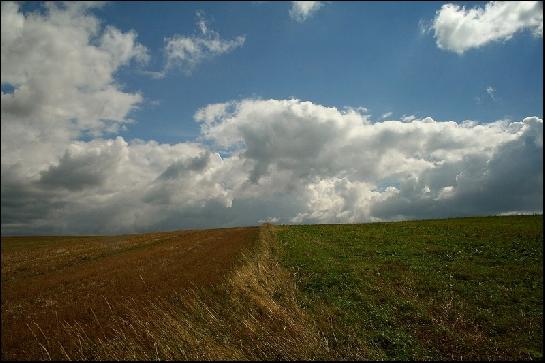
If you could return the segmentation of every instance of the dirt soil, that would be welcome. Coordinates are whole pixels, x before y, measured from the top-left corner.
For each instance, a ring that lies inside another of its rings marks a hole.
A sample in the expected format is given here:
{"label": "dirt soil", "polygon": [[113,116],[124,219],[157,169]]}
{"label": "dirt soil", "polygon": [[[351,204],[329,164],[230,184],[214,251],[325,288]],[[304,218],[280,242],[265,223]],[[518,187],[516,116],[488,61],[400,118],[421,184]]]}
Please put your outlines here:
{"label": "dirt soil", "polygon": [[36,356],[35,348],[38,335],[63,342],[62,331],[63,322],[73,323],[77,322],[89,326],[96,325],[102,333],[115,307],[129,300],[141,301],[178,295],[190,290],[210,287],[220,283],[237,263],[239,254],[254,243],[258,236],[258,227],[183,231],[132,235],[88,237],[2,237],[2,277],[2,359],[31,359]]}

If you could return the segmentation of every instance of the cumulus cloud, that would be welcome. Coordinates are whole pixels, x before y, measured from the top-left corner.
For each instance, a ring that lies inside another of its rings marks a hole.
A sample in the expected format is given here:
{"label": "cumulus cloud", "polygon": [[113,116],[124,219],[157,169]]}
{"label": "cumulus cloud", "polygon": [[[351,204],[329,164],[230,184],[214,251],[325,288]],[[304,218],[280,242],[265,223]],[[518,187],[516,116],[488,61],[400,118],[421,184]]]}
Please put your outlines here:
{"label": "cumulus cloud", "polygon": [[541,1],[493,1],[486,4],[484,8],[478,7],[468,9],[455,4],[444,4],[438,12],[431,26],[433,30],[437,45],[439,48],[461,54],[470,49],[483,46],[491,42],[508,40],[517,32],[527,29],[537,37],[543,37],[543,6]]}
{"label": "cumulus cloud", "polygon": [[290,9],[289,14],[291,18],[298,22],[303,22],[319,10],[323,5],[323,1],[292,1],[292,5]]}
{"label": "cumulus cloud", "polygon": [[[430,117],[405,116],[404,120],[371,122],[364,108],[337,108],[295,99],[246,99],[207,105],[194,114],[201,127],[200,141],[168,144],[139,140],[127,140],[115,135],[117,128],[130,124],[129,111],[141,102],[140,94],[123,91],[115,80],[116,70],[132,62],[145,62],[147,53],[134,32],[124,33],[112,27],[101,27],[89,7],[51,4],[44,14],[22,14],[17,4],[2,2],[2,83],[13,86],[13,92],[2,93],[1,216],[2,234],[118,233],[185,228],[249,225],[267,221],[277,223],[356,222],[412,218],[543,211],[543,120],[534,116],[516,122],[498,121],[490,123],[438,121]],[[203,22],[199,26],[201,33],[210,32]]]}
{"label": "cumulus cloud", "polygon": [[[528,118],[519,123],[501,121],[489,124],[445,122],[438,122],[429,117],[419,119],[413,116],[402,121],[389,121],[370,123],[360,114],[296,100],[244,100],[235,104],[212,105],[198,112],[196,118],[202,122],[202,134],[221,148],[235,148],[248,167],[250,184],[246,191],[256,190],[260,184],[264,193],[292,193],[303,198],[302,211],[291,218],[291,222],[349,222],[430,216],[462,215],[499,212],[504,206],[494,202],[498,194],[490,193],[493,183],[502,182],[496,187],[521,202],[518,206],[525,210],[542,210],[542,200],[535,197],[542,194],[541,133],[542,119]],[[521,178],[505,178],[495,174],[501,170],[514,173]],[[509,145],[519,151],[514,154],[506,154]],[[473,202],[480,192],[483,203],[478,205]],[[415,207],[426,202],[430,205],[426,210]],[[506,160],[501,167],[494,167],[495,161]],[[523,163],[528,168],[515,172]],[[458,210],[450,207],[458,203],[462,206]],[[523,191],[521,185],[532,185]]]}
{"label": "cumulus cloud", "polygon": [[22,14],[17,3],[2,2],[1,23],[1,85],[9,85],[14,91],[1,94],[1,120],[2,165],[22,163],[29,173],[33,173],[64,153],[66,143],[84,134],[98,136],[116,131],[122,126],[131,122],[127,114],[141,102],[142,96],[138,93],[124,92],[114,79],[116,70],[134,61],[145,62],[147,58],[147,49],[136,41],[135,32],[123,33],[113,27],[101,28],[97,19],[90,14],[91,4],[80,5],[72,4],[48,3],[45,14]]}
{"label": "cumulus cloud", "polygon": [[176,35],[165,39],[166,66],[163,71],[152,74],[155,78],[161,78],[165,76],[168,71],[174,68],[179,68],[187,74],[191,73],[197,65],[208,59],[224,54],[228,53],[240,47],[242,47],[245,41],[245,36],[242,35],[230,40],[222,39],[219,33],[211,29],[208,24],[202,13],[197,12],[197,34],[192,36]]}
{"label": "cumulus cloud", "polygon": [[109,176],[115,173],[116,169],[126,158],[126,153],[123,149],[124,143],[120,138],[114,141],[110,140],[104,142],[96,141],[85,143],[74,143],[69,146],[65,153],[60,159],[58,164],[49,166],[49,168],[41,171],[39,182],[47,187],[56,188],[64,188],[73,191],[102,186],[109,180]]}
{"label": "cumulus cloud", "polygon": [[[195,116],[202,128],[202,136],[209,144],[183,143],[172,145],[140,141],[127,142],[119,137],[113,140],[73,141],[53,165],[45,167],[34,177],[26,177],[21,165],[2,165],[2,226],[4,233],[37,231],[101,233],[196,227],[247,225],[268,221],[283,223],[339,223],[499,213],[517,211],[542,211],[543,165],[543,121],[532,116],[519,122],[500,121],[487,124],[471,122],[436,121],[428,117],[407,122],[397,121],[369,122],[365,116],[350,109],[339,109],[297,100],[247,100],[205,106]],[[229,156],[222,158],[220,152],[230,150]]]}

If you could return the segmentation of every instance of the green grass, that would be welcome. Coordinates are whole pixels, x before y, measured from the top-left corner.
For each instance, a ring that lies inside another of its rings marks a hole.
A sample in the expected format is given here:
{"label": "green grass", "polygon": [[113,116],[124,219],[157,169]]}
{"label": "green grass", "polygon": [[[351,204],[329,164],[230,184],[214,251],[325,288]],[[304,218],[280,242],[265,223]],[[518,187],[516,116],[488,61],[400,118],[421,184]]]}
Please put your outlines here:
{"label": "green grass", "polygon": [[543,219],[541,215],[473,218],[350,225],[317,225],[285,226],[278,229],[277,236],[282,246],[280,260],[295,276],[301,301],[306,312],[313,317],[328,343],[331,358],[396,359],[543,359]]}

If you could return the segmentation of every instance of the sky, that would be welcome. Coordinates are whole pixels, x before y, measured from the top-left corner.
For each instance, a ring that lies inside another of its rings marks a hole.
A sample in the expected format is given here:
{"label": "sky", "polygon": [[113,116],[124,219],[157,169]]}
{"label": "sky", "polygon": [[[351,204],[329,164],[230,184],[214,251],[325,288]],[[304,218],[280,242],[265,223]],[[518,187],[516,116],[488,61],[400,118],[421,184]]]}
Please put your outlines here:
{"label": "sky", "polygon": [[308,2],[84,2],[76,3],[2,2],[1,57],[2,106],[1,129],[1,192],[2,234],[96,234],[253,225],[269,221],[277,223],[350,223],[516,213],[543,213],[543,3],[539,2]]}

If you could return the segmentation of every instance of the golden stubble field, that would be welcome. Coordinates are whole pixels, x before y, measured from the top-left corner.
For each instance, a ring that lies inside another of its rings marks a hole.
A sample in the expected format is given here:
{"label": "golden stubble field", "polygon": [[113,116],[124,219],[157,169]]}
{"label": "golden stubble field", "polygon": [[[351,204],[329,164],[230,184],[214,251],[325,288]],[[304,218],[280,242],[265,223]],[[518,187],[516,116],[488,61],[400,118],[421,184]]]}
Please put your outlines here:
{"label": "golden stubble field", "polygon": [[[156,233],[134,235],[83,237],[2,237],[1,276],[2,288],[2,359],[81,359],[108,358],[104,356],[93,356],[94,352],[116,339],[129,340],[122,326],[134,329],[136,314],[142,317],[145,326],[153,316],[143,317],[154,303],[188,299],[190,295],[221,283],[238,262],[241,251],[252,247],[260,232],[256,227]],[[158,350],[156,338],[144,336],[137,344],[151,351]],[[141,327],[135,334],[141,337],[146,329]],[[131,358],[125,353],[118,358]],[[134,358],[142,358],[135,352]]]}

